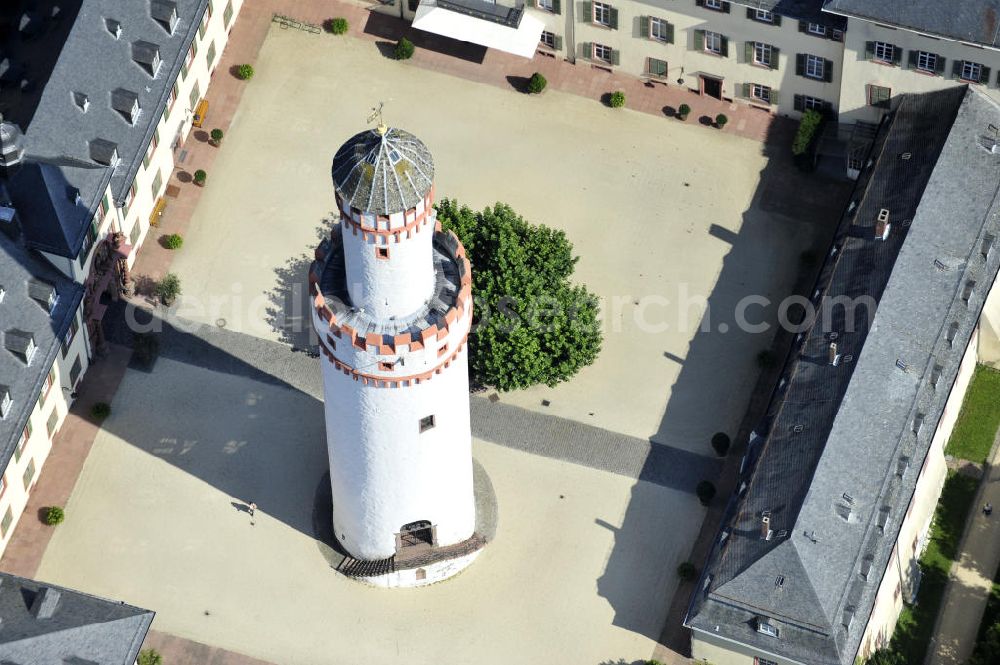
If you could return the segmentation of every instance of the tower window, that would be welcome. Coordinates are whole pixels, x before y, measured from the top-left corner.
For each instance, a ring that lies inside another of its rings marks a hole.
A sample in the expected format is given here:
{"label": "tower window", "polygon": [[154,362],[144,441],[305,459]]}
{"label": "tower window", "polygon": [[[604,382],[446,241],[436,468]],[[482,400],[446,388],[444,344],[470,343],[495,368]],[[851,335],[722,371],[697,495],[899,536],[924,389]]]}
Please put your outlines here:
{"label": "tower window", "polygon": [[419,424],[419,432],[423,433],[435,427],[436,425],[436,419],[434,415],[430,415],[420,419]]}
{"label": "tower window", "polygon": [[376,257],[379,259],[389,259],[389,247],[376,247]]}
{"label": "tower window", "polygon": [[394,368],[394,362],[379,361],[378,366],[380,371],[392,371]]}

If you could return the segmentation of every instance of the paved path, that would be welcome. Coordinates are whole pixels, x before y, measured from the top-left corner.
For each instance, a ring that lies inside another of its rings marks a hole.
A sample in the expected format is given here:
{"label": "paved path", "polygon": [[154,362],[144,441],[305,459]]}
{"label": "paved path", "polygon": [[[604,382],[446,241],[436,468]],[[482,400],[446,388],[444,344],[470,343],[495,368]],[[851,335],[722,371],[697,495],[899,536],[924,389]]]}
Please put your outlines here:
{"label": "paved path", "polygon": [[[973,513],[961,541],[958,560],[952,567],[932,640],[932,650],[927,659],[928,665],[961,665],[969,658],[975,646],[977,633],[992,586],[992,581],[1000,565],[1000,444],[1000,440],[995,440],[977,495]],[[998,508],[992,516],[986,517],[980,508],[987,502]]]}

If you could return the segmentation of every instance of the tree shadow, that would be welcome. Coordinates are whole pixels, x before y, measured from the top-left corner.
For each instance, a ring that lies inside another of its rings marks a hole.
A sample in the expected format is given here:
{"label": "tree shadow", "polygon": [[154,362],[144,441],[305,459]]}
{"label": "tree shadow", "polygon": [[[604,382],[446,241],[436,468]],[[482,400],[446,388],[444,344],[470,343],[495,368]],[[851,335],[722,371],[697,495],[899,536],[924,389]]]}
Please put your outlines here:
{"label": "tree shadow", "polygon": [[505,78],[510,86],[517,92],[526,94],[529,92],[528,85],[531,78],[527,76],[507,75]]}
{"label": "tree shadow", "polygon": [[714,119],[706,115],[703,115],[698,118],[699,123],[704,126],[714,126]]}
{"label": "tree shadow", "polygon": [[210,137],[208,132],[204,130],[198,129],[193,134],[195,139],[200,142],[207,142]]}
{"label": "tree shadow", "polygon": [[191,183],[193,180],[193,175],[184,170],[176,172],[176,176],[177,180],[182,183]]}
{"label": "tree shadow", "polygon": [[[275,269],[276,284],[267,294],[269,303],[265,311],[266,321],[279,336],[279,340],[295,349],[312,349],[317,343],[311,320],[312,305],[308,285],[308,274],[314,259],[314,254],[305,252],[297,256],[287,259],[284,265]],[[335,229],[336,213],[332,212],[315,229],[316,243],[317,245]]]}
{"label": "tree shadow", "polygon": [[667,117],[676,117],[677,111],[673,106],[667,105],[662,108],[663,114]]}

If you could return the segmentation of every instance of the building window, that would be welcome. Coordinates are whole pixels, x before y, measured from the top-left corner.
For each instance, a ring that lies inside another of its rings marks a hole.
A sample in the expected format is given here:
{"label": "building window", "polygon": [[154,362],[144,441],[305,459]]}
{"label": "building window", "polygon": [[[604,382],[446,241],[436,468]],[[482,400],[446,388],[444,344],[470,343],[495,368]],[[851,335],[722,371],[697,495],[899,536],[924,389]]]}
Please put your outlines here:
{"label": "building window", "polygon": [[231,20],[233,16],[233,9],[232,0],[229,0],[223,14],[224,24],[227,30],[230,26]]}
{"label": "building window", "polygon": [[827,33],[827,27],[821,24],[812,23],[808,23],[807,27],[807,31],[811,34],[825,37]]}
{"label": "building window", "polygon": [[891,92],[891,88],[874,85],[868,85],[868,105],[879,108],[890,108]]}
{"label": "building window", "polygon": [[536,6],[541,9],[552,12],[554,8],[554,0],[537,0]]}
{"label": "building window", "polygon": [[768,636],[777,638],[779,635],[779,631],[777,627],[772,624],[765,618],[757,618],[756,624],[757,632]]}
{"label": "building window", "polygon": [[12,523],[13,518],[12,509],[8,507],[0,524],[0,538],[6,538],[9,530]]}
{"label": "building window", "polygon": [[155,200],[159,195],[160,190],[162,185],[162,173],[158,171],[155,176],[152,182],[151,187],[152,198]]}
{"label": "building window", "polygon": [[15,449],[14,454],[15,462],[19,462],[22,454],[32,433],[32,427],[30,421],[29,421],[22,432],[19,442]]}
{"label": "building window", "polygon": [[134,223],[129,237],[129,244],[134,247],[137,245],[141,232],[141,225],[140,220],[137,219]]}
{"label": "building window", "polygon": [[210,44],[207,50],[206,62],[209,68],[213,66],[215,59],[216,54],[216,50],[214,40]]}
{"label": "building window", "polygon": [[759,65],[770,67],[772,66],[772,47],[767,44],[756,42],[753,45],[753,63]]}
{"label": "building window", "polygon": [[658,18],[651,17],[649,20],[649,38],[657,41],[666,42],[672,41],[670,31],[670,24],[665,20]]}
{"label": "building window", "polygon": [[821,80],[825,79],[825,59],[812,55],[806,55],[805,66],[805,75],[808,77]]}
{"label": "building window", "polygon": [[981,64],[969,61],[962,61],[960,75],[962,80],[975,83],[979,83],[983,82],[983,72],[984,68]]}
{"label": "building window", "polygon": [[33,479],[35,474],[35,469],[34,460],[30,459],[22,477],[24,489],[28,490]]}
{"label": "building window", "polygon": [[194,85],[189,98],[189,108],[193,110],[196,108],[201,96],[200,93],[200,87],[197,81],[195,81]]}
{"label": "building window", "polygon": [[601,61],[611,64],[613,55],[611,47],[602,44],[594,43],[592,49],[592,59]]}
{"label": "building window", "polygon": [[203,39],[205,35],[211,14],[211,5],[209,5],[201,23],[199,27],[199,39]]}
{"label": "building window", "polygon": [[436,418],[433,414],[420,419],[419,424],[419,432],[423,433],[435,427],[436,425]]}
{"label": "building window", "polygon": [[82,370],[81,358],[78,355],[71,368],[70,375],[69,374],[71,387],[75,387],[75,386]]}
{"label": "building window", "polygon": [[754,661],[754,665],[778,665],[777,662],[760,657],[755,657]]}
{"label": "building window", "polygon": [[663,78],[667,76],[668,65],[666,61],[653,58],[647,58],[647,74],[653,77],[658,77]]}
{"label": "building window", "polygon": [[758,8],[753,10],[754,12],[754,20],[770,23],[774,23],[774,15],[772,11]]}
{"label": "building window", "polygon": [[721,55],[722,51],[722,40],[723,38],[721,34],[716,32],[706,31],[704,34],[704,51],[718,55]]}
{"label": "building window", "polygon": [[597,2],[593,2],[592,21],[595,24],[607,27],[612,27],[612,7],[608,4]]}
{"label": "building window", "polygon": [[894,62],[895,51],[895,47],[893,44],[876,41],[873,47],[873,59],[886,63],[890,63]]}
{"label": "building window", "polygon": [[704,6],[705,8],[717,11],[725,11],[726,7],[725,6],[727,3],[722,0],[704,0]]}
{"label": "building window", "polygon": [[770,105],[772,97],[772,91],[770,87],[755,83],[751,85],[750,98]]}
{"label": "building window", "polygon": [[829,103],[821,99],[804,95],[794,95],[794,110],[803,112],[810,110],[818,111],[822,113],[831,111],[832,107]]}
{"label": "building window", "polygon": [[540,39],[540,44],[548,48],[555,50],[555,34],[551,32],[547,31],[542,31]]}
{"label": "building window", "polygon": [[71,345],[76,333],[79,328],[78,317],[74,315],[69,328],[64,336],[61,348],[61,354],[63,358],[65,358]]}
{"label": "building window", "polygon": [[394,367],[394,362],[379,361],[378,366],[379,370],[388,372],[389,371],[393,371]]}
{"label": "building window", "polygon": [[921,51],[918,51],[916,55],[915,64],[916,69],[922,71],[930,73],[935,73],[937,70],[938,56],[933,53]]}
{"label": "building window", "polygon": [[376,247],[376,258],[381,259],[389,259],[389,247]]}
{"label": "building window", "polygon": [[50,440],[55,432],[56,428],[58,424],[59,416],[58,409],[54,407],[46,423],[47,431]]}

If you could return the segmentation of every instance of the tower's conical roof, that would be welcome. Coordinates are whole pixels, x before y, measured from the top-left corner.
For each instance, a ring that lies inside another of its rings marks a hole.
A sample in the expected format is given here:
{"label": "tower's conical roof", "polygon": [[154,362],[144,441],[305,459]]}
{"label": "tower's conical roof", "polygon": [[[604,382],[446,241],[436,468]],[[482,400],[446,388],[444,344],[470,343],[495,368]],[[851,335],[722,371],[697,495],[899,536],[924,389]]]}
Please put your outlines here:
{"label": "tower's conical roof", "polygon": [[433,159],[425,144],[408,132],[394,128],[379,128],[358,133],[341,146],[333,159],[332,174],[335,187],[349,205],[362,211],[378,214],[387,214],[404,211],[415,206],[431,190],[434,173]]}

